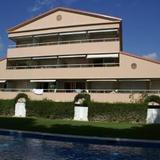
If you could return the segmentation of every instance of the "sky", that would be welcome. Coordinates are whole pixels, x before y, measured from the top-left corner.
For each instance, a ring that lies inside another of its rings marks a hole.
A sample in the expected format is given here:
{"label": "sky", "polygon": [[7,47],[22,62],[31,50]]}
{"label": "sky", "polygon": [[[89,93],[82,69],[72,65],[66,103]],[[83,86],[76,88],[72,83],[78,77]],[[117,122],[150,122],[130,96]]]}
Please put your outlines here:
{"label": "sky", "polygon": [[16,25],[28,19],[38,15],[44,12],[57,7],[67,7],[87,11],[119,17],[123,19],[123,50],[127,52],[132,53],[146,57],[160,60],[160,0],[0,0],[0,57],[4,57],[6,56],[8,44],[11,44],[7,37],[7,29]]}

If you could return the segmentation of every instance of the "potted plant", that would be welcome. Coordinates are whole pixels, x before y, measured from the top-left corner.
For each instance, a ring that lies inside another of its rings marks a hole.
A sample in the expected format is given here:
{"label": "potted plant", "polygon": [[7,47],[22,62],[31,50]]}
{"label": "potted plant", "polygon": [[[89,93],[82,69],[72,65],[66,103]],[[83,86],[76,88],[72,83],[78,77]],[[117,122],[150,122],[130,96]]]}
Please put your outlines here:
{"label": "potted plant", "polygon": [[145,101],[145,102],[148,106],[147,113],[147,117],[146,122],[149,124],[160,123],[160,97],[156,95],[150,95],[152,96],[148,96]]}
{"label": "potted plant", "polygon": [[88,108],[90,104],[90,95],[85,93],[80,93],[76,95],[74,99],[74,120],[84,121],[88,121]]}

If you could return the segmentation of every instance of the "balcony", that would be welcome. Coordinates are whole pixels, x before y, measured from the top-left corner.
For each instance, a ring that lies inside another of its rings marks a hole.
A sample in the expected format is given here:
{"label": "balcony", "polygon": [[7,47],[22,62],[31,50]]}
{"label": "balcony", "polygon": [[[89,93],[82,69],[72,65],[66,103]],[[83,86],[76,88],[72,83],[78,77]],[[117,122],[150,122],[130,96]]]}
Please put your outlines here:
{"label": "balcony", "polygon": [[19,45],[15,44],[13,45],[9,45],[9,48],[18,48],[31,47],[42,46],[57,45],[67,44],[80,43],[87,43],[100,42],[104,42],[115,41],[119,41],[119,38],[103,38],[99,39],[88,39],[76,40],[60,41],[52,42],[36,43],[21,44]]}
{"label": "balcony", "polygon": [[[43,89],[44,94],[45,92],[50,93],[78,93],[82,92],[91,93],[103,93],[107,94],[109,93],[120,94],[124,94],[126,93],[131,94],[135,94],[137,93],[142,94],[146,93],[147,94],[160,94],[160,90],[156,90],[148,89],[150,90],[142,89],[115,89],[117,90],[113,89]],[[25,93],[29,92],[32,92],[33,88],[0,88],[0,92],[27,92]]]}
{"label": "balcony", "polygon": [[47,56],[52,56],[58,53],[58,55],[73,54],[79,54],[100,53],[116,53],[120,51],[120,42],[119,33],[117,29],[110,29],[105,30],[95,30],[87,31],[75,32],[57,33],[53,34],[51,33],[47,35],[36,35],[25,37],[16,37],[11,39],[15,42],[15,45],[10,45],[8,51],[8,58],[13,58],[26,57]]}
{"label": "balcony", "polygon": [[119,63],[101,63],[95,64],[97,63],[93,63],[89,64],[69,64],[53,65],[38,65],[22,66],[7,66],[7,69],[11,69],[15,70],[20,69],[38,69],[53,68],[77,68],[92,67],[114,67],[119,66]]}
{"label": "balcony", "polygon": [[97,42],[108,41],[117,41],[119,36],[119,34],[118,29],[101,29],[99,30],[80,31],[68,32],[54,33],[38,35],[29,36],[17,37],[12,38],[12,39],[16,44],[17,45],[12,45],[9,47],[13,48],[30,47],[35,46],[54,45],[66,44],[79,43]]}

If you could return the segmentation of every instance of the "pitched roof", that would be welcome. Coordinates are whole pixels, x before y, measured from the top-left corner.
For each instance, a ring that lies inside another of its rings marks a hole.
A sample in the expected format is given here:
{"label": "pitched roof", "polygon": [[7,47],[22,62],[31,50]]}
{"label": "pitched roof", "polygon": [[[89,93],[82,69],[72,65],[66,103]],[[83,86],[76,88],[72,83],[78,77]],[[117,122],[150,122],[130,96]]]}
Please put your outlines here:
{"label": "pitched roof", "polygon": [[143,57],[130,53],[126,52],[122,52],[119,54],[121,54],[132,57],[136,58],[147,61],[158,64],[160,64],[160,61],[159,60],[155,60],[148,58]]}
{"label": "pitched roof", "polygon": [[57,8],[53,9],[46,12],[35,17],[25,21],[9,29],[8,28],[8,32],[11,32],[17,29],[33,22],[40,19],[53,13],[57,11],[64,11],[74,13],[85,15],[93,17],[95,17],[103,19],[109,19],[113,21],[119,21],[123,20],[117,17],[109,16],[101,14],[94,13],[85,11],[83,11],[75,9],[60,7]]}

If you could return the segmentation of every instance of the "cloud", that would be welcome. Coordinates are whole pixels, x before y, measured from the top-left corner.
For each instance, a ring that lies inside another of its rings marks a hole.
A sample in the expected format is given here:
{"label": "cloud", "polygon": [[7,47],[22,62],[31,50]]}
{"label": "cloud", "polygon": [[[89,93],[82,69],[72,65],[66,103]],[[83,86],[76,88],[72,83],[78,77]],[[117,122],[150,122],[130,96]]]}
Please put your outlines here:
{"label": "cloud", "polygon": [[143,56],[143,57],[147,58],[156,59],[160,58],[160,54],[156,52],[152,52],[154,53],[150,53]]}
{"label": "cloud", "polygon": [[50,5],[51,3],[52,5],[53,0],[36,0],[33,5],[29,10],[31,12],[35,12],[39,11],[43,8]]}
{"label": "cloud", "polygon": [[30,12],[32,13],[39,12],[45,9],[50,9],[54,7],[61,6],[69,6],[76,2],[77,1],[79,0],[35,0],[35,1],[32,7],[30,8],[29,9]]}

